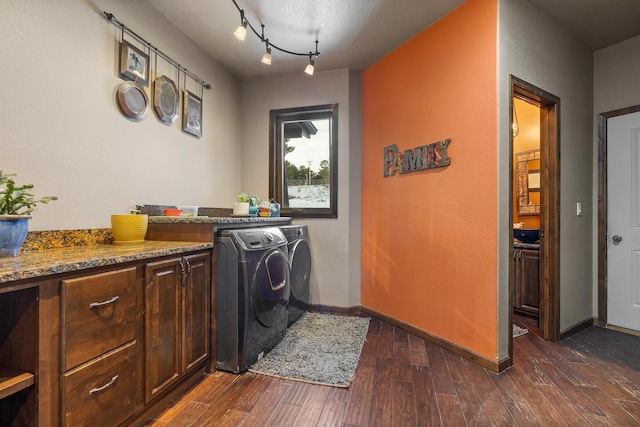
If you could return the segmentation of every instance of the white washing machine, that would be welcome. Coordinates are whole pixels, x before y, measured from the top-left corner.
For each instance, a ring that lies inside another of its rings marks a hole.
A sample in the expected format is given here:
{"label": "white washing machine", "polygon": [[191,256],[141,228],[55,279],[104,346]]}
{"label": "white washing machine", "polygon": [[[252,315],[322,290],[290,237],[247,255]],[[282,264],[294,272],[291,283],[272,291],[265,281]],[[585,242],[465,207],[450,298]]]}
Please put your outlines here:
{"label": "white washing machine", "polygon": [[304,312],[308,311],[309,305],[309,284],[311,272],[311,258],[310,245],[307,225],[286,225],[279,227],[287,241],[291,278],[291,294],[288,307],[288,326],[297,321]]}
{"label": "white washing machine", "polygon": [[285,334],[287,326],[287,307],[291,293],[289,260],[286,238],[277,227],[234,230],[222,230],[217,233],[214,245],[216,261],[217,368],[236,373],[246,371],[249,367],[281,341]]}

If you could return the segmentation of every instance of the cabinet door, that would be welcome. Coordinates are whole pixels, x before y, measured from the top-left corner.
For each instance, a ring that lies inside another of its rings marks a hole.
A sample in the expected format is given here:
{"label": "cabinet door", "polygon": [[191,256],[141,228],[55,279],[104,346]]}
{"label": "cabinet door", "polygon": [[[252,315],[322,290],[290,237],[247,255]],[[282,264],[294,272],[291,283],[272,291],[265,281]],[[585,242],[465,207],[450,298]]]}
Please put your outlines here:
{"label": "cabinet door", "polygon": [[147,264],[145,270],[145,310],[144,314],[145,348],[146,361],[145,366],[145,402],[147,403],[179,379],[181,370],[180,351],[181,336],[180,319],[182,265],[180,257],[173,259]]}
{"label": "cabinet door", "polygon": [[537,250],[521,249],[521,270],[520,308],[538,313],[539,309],[539,251]]}
{"label": "cabinet door", "polygon": [[210,303],[209,291],[210,287],[210,259],[208,253],[191,255],[184,258],[185,274],[183,282],[182,315],[182,369],[185,374],[193,368],[197,368],[208,356],[210,333],[209,307]]}

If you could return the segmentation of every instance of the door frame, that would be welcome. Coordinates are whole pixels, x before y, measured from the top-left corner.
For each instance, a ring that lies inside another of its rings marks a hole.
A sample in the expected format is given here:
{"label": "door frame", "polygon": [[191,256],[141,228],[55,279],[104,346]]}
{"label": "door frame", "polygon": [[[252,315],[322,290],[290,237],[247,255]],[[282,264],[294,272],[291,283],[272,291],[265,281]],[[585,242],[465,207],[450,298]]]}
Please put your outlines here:
{"label": "door frame", "polygon": [[597,228],[598,272],[598,325],[602,327],[607,327],[607,314],[608,294],[607,277],[607,228],[608,218],[607,203],[608,205],[607,176],[608,167],[607,158],[607,131],[608,119],[614,117],[637,112],[640,112],[640,105],[633,106],[598,114],[598,224]]}
{"label": "door frame", "polygon": [[[509,101],[510,117],[513,117],[513,98],[517,97],[540,107],[540,129],[541,185],[540,191],[541,203],[540,221],[542,234],[540,241],[540,290],[539,333],[542,338],[554,342],[560,340],[560,139],[560,98],[510,74],[510,96]],[[514,296],[513,281],[510,276],[509,285],[509,330],[511,330],[513,300]],[[513,178],[510,178],[510,218],[513,218]],[[510,171],[513,171],[513,135],[510,131]],[[513,361],[512,334],[509,336],[509,357]],[[513,239],[510,237],[509,254],[513,253]],[[509,272],[513,271],[513,260],[511,256]]]}

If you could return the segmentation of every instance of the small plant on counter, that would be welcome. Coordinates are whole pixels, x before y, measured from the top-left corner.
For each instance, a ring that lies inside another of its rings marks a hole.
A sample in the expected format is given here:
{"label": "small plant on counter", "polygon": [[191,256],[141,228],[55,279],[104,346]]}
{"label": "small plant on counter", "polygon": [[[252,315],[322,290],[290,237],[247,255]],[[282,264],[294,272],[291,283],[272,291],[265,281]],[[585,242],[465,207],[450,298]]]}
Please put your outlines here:
{"label": "small plant on counter", "polygon": [[239,202],[248,203],[246,202],[250,203],[251,201],[251,196],[250,196],[245,193],[238,193],[238,200]]}
{"label": "small plant on counter", "polygon": [[239,202],[249,203],[252,206],[257,206],[260,202],[260,198],[256,196],[252,196],[245,193],[240,193],[239,192],[238,197]]}
{"label": "small plant on counter", "polygon": [[18,186],[13,178],[17,174],[5,174],[0,170],[0,215],[29,215],[36,209],[36,205],[41,203],[45,204],[53,200],[57,200],[57,196],[49,196],[36,199],[31,191],[35,186],[32,184],[25,184]]}

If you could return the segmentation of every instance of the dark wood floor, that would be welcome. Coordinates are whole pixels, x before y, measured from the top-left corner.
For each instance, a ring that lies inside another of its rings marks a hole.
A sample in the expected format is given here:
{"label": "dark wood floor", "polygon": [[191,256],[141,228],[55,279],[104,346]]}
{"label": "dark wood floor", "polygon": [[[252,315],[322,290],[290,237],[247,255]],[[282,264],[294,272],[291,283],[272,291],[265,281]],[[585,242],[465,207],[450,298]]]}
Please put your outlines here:
{"label": "dark wood floor", "polygon": [[347,389],[313,385],[249,373],[240,375],[218,372],[209,375],[173,406],[147,425],[160,426],[441,426],[640,426],[640,337],[592,326],[556,344],[541,340],[529,324],[530,333],[514,339],[514,366],[501,374],[495,374],[383,322],[372,320],[353,384]]}

